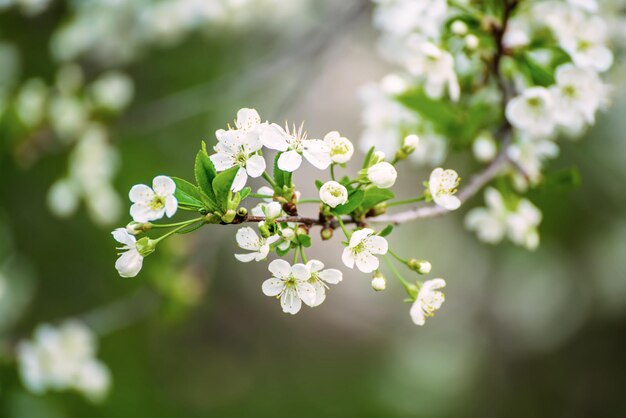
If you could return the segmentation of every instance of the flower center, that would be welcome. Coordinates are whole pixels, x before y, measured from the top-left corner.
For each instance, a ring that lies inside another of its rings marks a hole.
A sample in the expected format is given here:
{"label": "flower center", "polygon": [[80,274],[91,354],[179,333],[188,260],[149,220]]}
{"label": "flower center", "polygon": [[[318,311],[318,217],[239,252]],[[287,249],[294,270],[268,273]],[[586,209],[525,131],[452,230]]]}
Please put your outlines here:
{"label": "flower center", "polygon": [[438,191],[438,194],[443,195],[453,195],[457,192],[457,188],[460,182],[460,178],[454,171],[450,170],[445,170],[442,174]]}
{"label": "flower center", "polygon": [[165,198],[161,196],[157,195],[156,195],[151,202],[150,207],[153,210],[157,210],[163,208],[165,205]]}

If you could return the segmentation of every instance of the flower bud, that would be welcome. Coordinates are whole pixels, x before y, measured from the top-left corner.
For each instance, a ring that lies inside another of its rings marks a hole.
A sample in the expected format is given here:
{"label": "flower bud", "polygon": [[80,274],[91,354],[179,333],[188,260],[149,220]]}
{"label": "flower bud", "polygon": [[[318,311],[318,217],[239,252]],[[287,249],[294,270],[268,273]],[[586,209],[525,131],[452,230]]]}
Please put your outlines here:
{"label": "flower bud", "polygon": [[319,191],[320,198],[322,202],[331,207],[334,208],[339,205],[345,204],[348,199],[348,192],[346,188],[338,182],[334,181],[328,181],[322,185]]}
{"label": "flower bud", "polygon": [[456,35],[464,35],[467,33],[468,29],[467,24],[464,22],[460,20],[456,20],[452,23],[451,27],[451,31]]}
{"label": "flower bud", "polygon": [[222,222],[227,223],[231,223],[234,219],[236,215],[236,211],[232,209],[228,209],[225,214],[223,214],[221,218]]}
{"label": "flower bud", "polygon": [[309,233],[309,229],[306,225],[302,224],[299,224],[296,230],[296,235],[308,235]]}
{"label": "flower bud", "polygon": [[242,217],[242,218],[248,215],[248,210],[244,207],[239,207],[237,211],[237,216]]}
{"label": "flower bud", "polygon": [[154,252],[158,241],[147,238],[149,237],[144,237],[136,242],[136,248],[140,255],[144,257],[149,255]]}
{"label": "flower bud", "polygon": [[330,240],[332,237],[334,232],[332,228],[327,227],[323,227],[320,232],[322,240]]}
{"label": "flower bud", "polygon": [[279,202],[271,202],[266,206],[265,211],[266,219],[267,217],[270,221],[279,217],[282,211],[282,208]]}
{"label": "flower bud", "polygon": [[403,139],[402,144],[400,148],[395,154],[396,160],[400,161],[406,159],[410,154],[414,152],[419,142],[419,136],[412,134],[407,136]]}
{"label": "flower bud", "polygon": [[389,163],[383,161],[376,164],[367,169],[367,176],[368,180],[376,186],[380,188],[389,188],[393,186],[395,182],[397,177],[397,173],[394,167]]}
{"label": "flower bud", "polygon": [[382,151],[375,151],[372,155],[372,156],[370,160],[370,166],[372,166],[376,164],[384,161],[385,157],[385,153]]}
{"label": "flower bud", "polygon": [[475,50],[479,45],[479,38],[472,34],[468,34],[464,39],[466,47],[470,50]]}
{"label": "flower bud", "polygon": [[267,238],[272,235],[272,234],[268,225],[265,221],[261,221],[260,223],[259,221],[258,228],[260,233],[263,238]]}
{"label": "flower bud", "polygon": [[373,277],[371,283],[373,290],[378,291],[382,291],[386,289],[386,281],[385,277],[381,273],[377,271]]}
{"label": "flower bud", "polygon": [[283,239],[287,240],[291,240],[295,237],[295,233],[293,229],[291,228],[282,228],[280,232]]}
{"label": "flower bud", "polygon": [[412,270],[422,275],[430,273],[432,267],[431,263],[425,260],[410,259],[407,263],[407,266]]}
{"label": "flower bud", "polygon": [[497,152],[497,147],[496,143],[490,133],[484,133],[477,137],[474,141],[472,145],[472,150],[475,157],[478,161],[483,162],[488,162],[492,160],[495,156]]}
{"label": "flower bud", "polygon": [[133,221],[126,226],[126,231],[131,234],[134,235],[138,235],[142,233],[142,232],[146,232],[150,230],[152,228],[152,224],[150,222],[142,223],[141,223]]}

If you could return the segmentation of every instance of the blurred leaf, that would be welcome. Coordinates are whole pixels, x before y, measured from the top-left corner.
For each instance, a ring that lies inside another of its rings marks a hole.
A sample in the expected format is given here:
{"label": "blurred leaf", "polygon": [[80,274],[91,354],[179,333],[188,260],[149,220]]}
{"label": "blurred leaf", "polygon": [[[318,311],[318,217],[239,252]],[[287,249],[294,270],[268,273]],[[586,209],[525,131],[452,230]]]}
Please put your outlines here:
{"label": "blurred leaf", "polygon": [[407,107],[416,111],[424,118],[429,120],[439,127],[443,127],[458,124],[459,120],[459,116],[458,110],[455,105],[449,102],[441,100],[435,100],[429,97],[421,90],[413,90],[398,97],[398,100]]}
{"label": "blurred leaf", "polygon": [[393,225],[389,224],[391,225],[387,225],[378,235],[382,237],[384,237],[390,234],[393,230]]}
{"label": "blurred leaf", "polygon": [[581,176],[577,167],[571,167],[549,173],[546,173],[541,184],[540,189],[545,190],[553,189],[557,188],[562,189],[574,189],[580,187],[581,183]]}
{"label": "blurred leaf", "polygon": [[541,86],[548,86],[553,85],[555,81],[552,72],[542,66],[534,59],[527,53],[519,57],[519,62],[523,70],[527,75],[533,82],[535,84]]}
{"label": "blurred leaf", "polygon": [[374,152],[375,148],[373,145],[368,151],[364,159],[363,166],[363,168],[367,168],[369,165],[369,163]]}

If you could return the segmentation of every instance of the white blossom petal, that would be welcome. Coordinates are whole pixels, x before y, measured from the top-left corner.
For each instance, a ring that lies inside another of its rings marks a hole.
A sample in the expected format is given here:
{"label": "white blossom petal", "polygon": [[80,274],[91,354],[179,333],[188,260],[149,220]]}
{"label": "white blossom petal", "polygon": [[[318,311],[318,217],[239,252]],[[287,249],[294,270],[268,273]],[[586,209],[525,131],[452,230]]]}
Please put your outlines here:
{"label": "white blossom petal", "polygon": [[297,170],[300,166],[302,162],[302,157],[297,151],[291,150],[292,151],[287,151],[280,154],[277,164],[280,169],[284,171],[291,172]]}

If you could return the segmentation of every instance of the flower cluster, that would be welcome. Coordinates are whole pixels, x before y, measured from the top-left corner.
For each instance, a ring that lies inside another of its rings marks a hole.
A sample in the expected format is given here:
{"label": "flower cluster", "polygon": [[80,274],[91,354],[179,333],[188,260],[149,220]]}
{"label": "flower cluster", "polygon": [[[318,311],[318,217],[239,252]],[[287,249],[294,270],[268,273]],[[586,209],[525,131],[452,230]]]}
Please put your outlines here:
{"label": "flower cluster", "polygon": [[[478,0],[456,2],[445,0],[375,0],[374,25],[381,31],[380,50],[382,56],[398,66],[397,70],[362,89],[364,131],[359,142],[363,150],[374,146],[400,158],[405,157],[401,149],[406,135],[418,133],[420,140],[410,158],[414,163],[440,166],[450,151],[469,149],[481,164],[506,163],[496,174],[501,180],[497,188],[511,199],[504,212],[488,202],[491,221],[480,211],[471,212],[465,224],[485,240],[493,243],[506,235],[519,244],[533,249],[539,242],[537,226],[541,218],[539,210],[518,195],[540,185],[546,176],[546,162],[559,154],[558,137],[576,138],[595,122],[596,113],[608,106],[609,88],[602,79],[613,63],[613,54],[608,47],[610,28],[596,0],[539,0],[531,1],[505,0],[493,4]],[[515,218],[516,211],[524,211],[522,227],[504,226],[516,221],[494,222],[496,218]]]}
{"label": "flower cluster", "polygon": [[97,346],[97,341],[91,330],[81,323],[76,321],[67,321],[57,327],[45,324],[37,326],[32,340],[19,342],[17,353],[21,377],[24,384],[31,392],[39,394],[52,390],[57,391],[74,390],[79,392],[89,399],[95,402],[102,400],[107,394],[111,380],[110,372],[102,362],[95,358]]}
{"label": "flower cluster", "polygon": [[[332,238],[334,230],[341,229],[345,239],[341,260],[346,267],[373,275],[372,288],[379,290],[386,288],[386,280],[382,272],[380,259],[388,254],[416,274],[429,274],[431,263],[414,259],[406,260],[390,251],[386,237],[392,230],[392,226],[377,230],[368,225],[391,206],[422,201],[431,201],[444,210],[456,210],[462,202],[455,195],[460,179],[455,171],[438,168],[433,171],[422,193],[415,198],[399,201],[391,201],[395,196],[391,190],[398,176],[396,165],[415,151],[420,141],[416,135],[407,135],[396,157],[388,161],[384,152],[370,148],[356,176],[336,176],[336,170],[344,168],[354,155],[352,142],[336,131],[329,132],[320,139],[309,138],[302,124],[298,127],[281,126],[262,119],[256,110],[244,107],[238,111],[233,126],[215,131],[216,142],[210,155],[204,142],[196,157],[194,167],[195,184],[176,177],[156,176],[151,185],[134,185],[129,192],[131,223],[112,232],[114,239],[121,244],[119,257],[115,265],[121,277],[135,277],[142,269],[144,258],[155,251],[160,241],[176,233],[186,233],[207,224],[238,224],[255,222],[257,228],[242,225],[235,234],[236,242],[243,251],[235,254],[237,260],[245,263],[264,261],[273,253],[282,258],[292,252],[293,263],[280,258],[270,261],[268,268],[272,276],[261,285],[264,295],[278,297],[284,312],[294,314],[300,311],[303,303],[314,308],[324,301],[328,287],[342,281],[344,273],[334,268],[325,268],[323,261],[306,259],[305,250],[312,245],[311,230],[315,225],[321,227],[321,238],[326,241]],[[314,181],[320,193],[318,199],[304,199],[296,187],[293,174],[306,162],[316,169],[326,172],[330,179]],[[418,281],[414,285],[406,280],[393,267],[392,271],[426,317],[440,306],[439,297],[418,290],[429,286]],[[175,216],[179,210],[197,212],[198,217],[170,224],[153,223],[163,218]],[[305,217],[299,213],[302,204],[318,203],[317,217]],[[168,228],[168,232],[156,238],[137,236],[159,228]],[[261,177],[267,184],[253,193],[249,183]],[[249,211],[242,205],[246,199],[260,199]],[[265,153],[274,152],[273,165],[266,161]],[[424,321],[415,320],[417,314],[411,313],[415,323],[422,325]]]}

